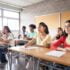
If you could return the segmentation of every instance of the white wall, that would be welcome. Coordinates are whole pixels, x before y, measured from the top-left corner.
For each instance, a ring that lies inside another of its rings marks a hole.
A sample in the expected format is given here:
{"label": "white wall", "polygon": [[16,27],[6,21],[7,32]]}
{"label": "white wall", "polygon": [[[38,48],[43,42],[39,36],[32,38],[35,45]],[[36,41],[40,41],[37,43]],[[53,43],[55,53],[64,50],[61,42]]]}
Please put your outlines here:
{"label": "white wall", "polygon": [[35,23],[34,18],[35,20],[35,16],[46,15],[51,13],[58,12],[66,11],[70,10],[70,0],[52,0],[54,1],[50,0],[44,0],[46,1],[33,5],[29,6],[24,8],[21,14],[21,28],[22,26],[22,25],[26,25],[26,26],[30,24],[34,24]]}

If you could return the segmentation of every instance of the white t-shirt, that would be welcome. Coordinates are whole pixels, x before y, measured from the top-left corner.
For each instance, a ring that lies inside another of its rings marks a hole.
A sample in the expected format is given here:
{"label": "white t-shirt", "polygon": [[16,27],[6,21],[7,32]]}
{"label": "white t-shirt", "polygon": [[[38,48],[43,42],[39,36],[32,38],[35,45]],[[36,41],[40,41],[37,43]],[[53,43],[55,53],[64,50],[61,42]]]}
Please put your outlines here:
{"label": "white t-shirt", "polygon": [[10,41],[9,44],[10,45],[14,44],[14,39],[15,39],[13,34],[12,33],[8,33],[8,35],[4,34],[3,34],[1,38],[4,40],[9,40]]}

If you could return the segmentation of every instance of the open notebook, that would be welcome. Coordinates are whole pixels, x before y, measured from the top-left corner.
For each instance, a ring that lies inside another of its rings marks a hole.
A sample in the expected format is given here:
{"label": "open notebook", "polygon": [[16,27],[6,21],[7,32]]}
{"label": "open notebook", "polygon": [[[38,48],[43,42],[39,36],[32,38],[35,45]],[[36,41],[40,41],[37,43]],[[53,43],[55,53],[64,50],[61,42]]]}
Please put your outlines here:
{"label": "open notebook", "polygon": [[58,51],[54,50],[52,51],[51,51],[45,54],[49,56],[60,57],[62,56],[66,53],[63,51]]}

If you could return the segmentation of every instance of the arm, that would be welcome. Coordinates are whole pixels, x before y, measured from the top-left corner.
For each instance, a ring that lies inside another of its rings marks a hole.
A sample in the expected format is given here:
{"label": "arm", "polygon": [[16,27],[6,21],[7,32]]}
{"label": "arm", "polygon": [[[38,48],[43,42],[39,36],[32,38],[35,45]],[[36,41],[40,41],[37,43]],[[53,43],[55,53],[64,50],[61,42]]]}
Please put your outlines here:
{"label": "arm", "polygon": [[14,38],[14,36],[11,32],[8,37],[9,38],[5,38],[4,37],[3,42],[7,43],[11,43],[9,42],[12,41]]}
{"label": "arm", "polygon": [[58,47],[57,50],[62,51],[66,51],[66,49],[64,48]]}
{"label": "arm", "polygon": [[48,48],[50,47],[51,41],[51,36],[49,35],[42,41],[42,45]]}
{"label": "arm", "polygon": [[64,44],[64,42],[66,38],[64,37],[62,37],[59,39],[53,43],[52,42],[51,49],[55,49],[56,50],[63,42]]}
{"label": "arm", "polygon": [[28,42],[25,46],[26,47],[34,45],[36,43],[36,39],[32,39],[32,40]]}
{"label": "arm", "polygon": [[[36,44],[41,47],[45,47],[49,48],[51,43],[51,37],[48,35],[39,43]],[[38,40],[38,39],[37,38],[37,40]]]}
{"label": "arm", "polygon": [[65,49],[70,52],[70,48],[66,47]]}

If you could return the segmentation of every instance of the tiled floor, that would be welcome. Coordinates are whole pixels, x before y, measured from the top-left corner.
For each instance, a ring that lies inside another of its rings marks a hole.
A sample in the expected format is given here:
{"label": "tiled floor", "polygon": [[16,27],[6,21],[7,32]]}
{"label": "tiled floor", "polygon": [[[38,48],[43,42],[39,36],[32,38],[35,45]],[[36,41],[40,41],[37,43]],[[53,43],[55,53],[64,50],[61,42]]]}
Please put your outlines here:
{"label": "tiled floor", "polygon": [[[32,70],[32,62],[30,65],[28,69],[25,68],[25,62],[24,57],[21,56],[19,59],[17,59],[13,57],[12,70],[28,70]],[[0,70],[10,70],[9,67],[9,60],[7,64],[0,64]]]}

